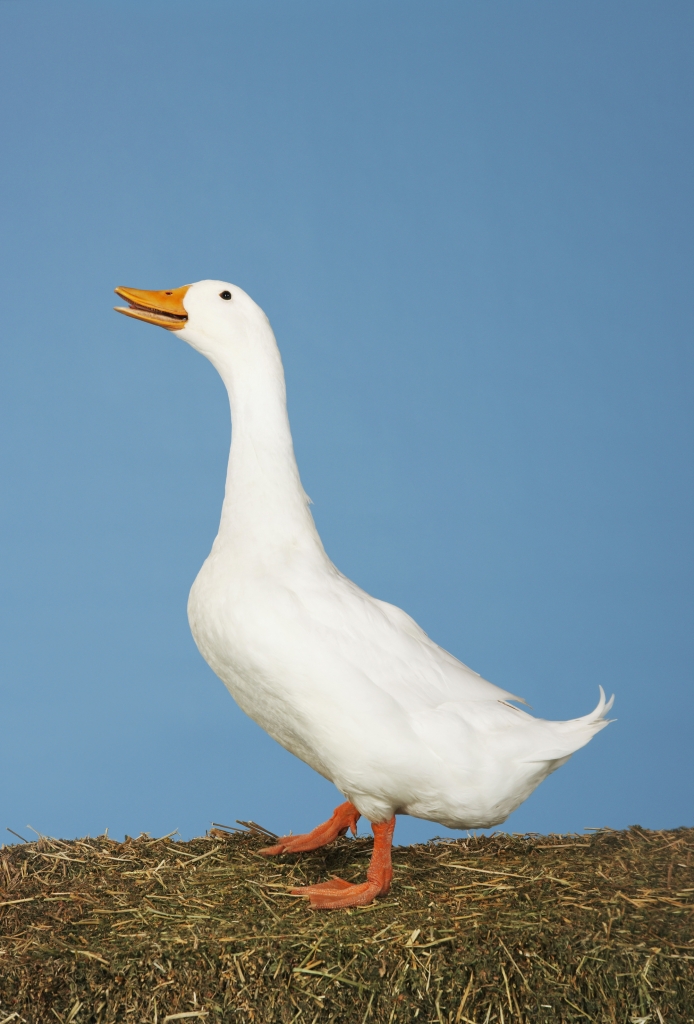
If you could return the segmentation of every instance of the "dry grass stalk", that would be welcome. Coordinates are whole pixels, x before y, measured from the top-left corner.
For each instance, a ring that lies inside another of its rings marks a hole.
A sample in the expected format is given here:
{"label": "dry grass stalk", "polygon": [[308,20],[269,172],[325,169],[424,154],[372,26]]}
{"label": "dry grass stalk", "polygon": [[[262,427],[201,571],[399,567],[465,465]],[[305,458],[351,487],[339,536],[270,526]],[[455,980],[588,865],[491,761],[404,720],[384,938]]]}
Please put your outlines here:
{"label": "dry grass stalk", "polygon": [[495,1024],[592,1021],[601,1024],[642,1020],[659,1024],[694,1021],[694,829],[654,832],[634,827],[622,833],[604,829],[591,836],[492,836],[395,849],[395,883],[388,897],[364,909],[316,913],[288,889],[338,873],[349,879],[363,878],[371,846],[370,839],[342,840],[323,851],[268,862],[256,853],[268,840],[267,830],[248,822],[247,832],[215,827],[208,836],[186,843],[143,836],[119,844],[106,837],[65,842],[44,837],[0,850],[0,1023],[59,1021],[63,1024],[186,1021],[316,1024],[332,1020],[347,1024],[397,1024],[415,1020],[440,1024]]}

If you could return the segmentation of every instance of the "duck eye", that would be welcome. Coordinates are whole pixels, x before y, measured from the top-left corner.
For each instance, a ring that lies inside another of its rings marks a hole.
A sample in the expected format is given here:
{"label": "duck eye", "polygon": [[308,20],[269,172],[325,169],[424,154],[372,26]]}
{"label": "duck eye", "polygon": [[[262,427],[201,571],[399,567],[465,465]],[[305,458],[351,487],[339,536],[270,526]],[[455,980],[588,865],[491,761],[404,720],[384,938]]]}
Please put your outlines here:
{"label": "duck eye", "polygon": [[220,292],[220,297],[225,300],[230,300],[232,296],[231,297],[231,293],[227,290],[226,290],[221,293]]}

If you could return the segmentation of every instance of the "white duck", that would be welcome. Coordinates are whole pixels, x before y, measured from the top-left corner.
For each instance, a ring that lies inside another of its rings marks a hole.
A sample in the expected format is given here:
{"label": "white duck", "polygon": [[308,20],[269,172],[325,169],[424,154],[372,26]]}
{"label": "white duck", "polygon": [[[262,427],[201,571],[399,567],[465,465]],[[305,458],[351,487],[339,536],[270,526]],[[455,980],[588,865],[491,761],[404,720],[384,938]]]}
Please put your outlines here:
{"label": "white duck", "polygon": [[130,306],[117,311],[173,331],[212,362],[226,385],[230,400],[233,432],[219,533],[191,590],[188,607],[190,626],[199,650],[243,710],[283,746],[334,783],[347,799],[327,822],[307,834],[283,837],[265,855],[316,849],[352,828],[361,814],[371,821],[376,841],[366,883],[354,885],[338,879],[298,890],[315,906],[328,908],[364,905],[389,889],[392,873],[390,852],[396,814],[408,814],[455,828],[481,828],[501,823],[541,782],[604,727],[610,704],[600,688],[600,701],[592,714],[562,723],[537,719],[507,702],[520,699],[490,683],[441,648],[401,609],[370,596],[341,574],[328,558],[316,529],[297,468],[287,414],[283,366],[267,315],[238,286],[210,279],[169,291],[115,290]]}

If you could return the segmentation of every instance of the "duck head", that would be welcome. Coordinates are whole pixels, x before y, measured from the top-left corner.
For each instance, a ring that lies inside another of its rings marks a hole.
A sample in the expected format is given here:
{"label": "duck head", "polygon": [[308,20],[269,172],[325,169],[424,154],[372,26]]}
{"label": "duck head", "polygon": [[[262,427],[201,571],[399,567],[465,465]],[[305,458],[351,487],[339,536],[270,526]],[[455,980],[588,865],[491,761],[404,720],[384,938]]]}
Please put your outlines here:
{"label": "duck head", "polygon": [[270,331],[268,319],[262,309],[239,287],[225,281],[205,280],[171,290],[151,291],[122,287],[115,288],[115,292],[128,303],[128,307],[114,307],[117,312],[176,332],[189,344],[215,363],[233,354],[234,350]]}

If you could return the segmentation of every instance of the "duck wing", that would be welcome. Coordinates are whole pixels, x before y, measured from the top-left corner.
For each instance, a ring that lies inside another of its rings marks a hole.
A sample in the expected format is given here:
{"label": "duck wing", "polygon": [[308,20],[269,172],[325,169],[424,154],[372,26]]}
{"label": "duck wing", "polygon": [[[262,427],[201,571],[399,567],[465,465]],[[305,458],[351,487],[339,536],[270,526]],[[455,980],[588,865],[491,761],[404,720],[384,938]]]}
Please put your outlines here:
{"label": "duck wing", "polygon": [[316,644],[330,648],[343,664],[348,663],[358,674],[395,701],[406,713],[436,707],[447,702],[524,700],[487,680],[435,643],[415,621],[399,607],[371,596],[336,571],[330,588],[302,588],[297,594],[297,601]]}

